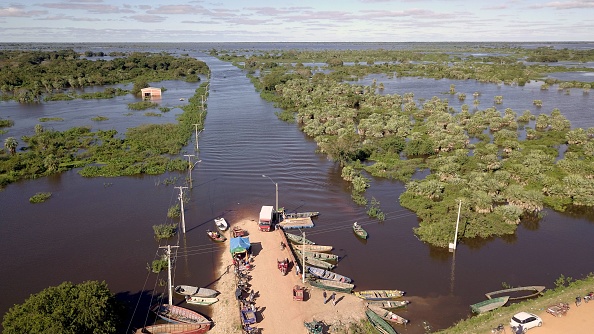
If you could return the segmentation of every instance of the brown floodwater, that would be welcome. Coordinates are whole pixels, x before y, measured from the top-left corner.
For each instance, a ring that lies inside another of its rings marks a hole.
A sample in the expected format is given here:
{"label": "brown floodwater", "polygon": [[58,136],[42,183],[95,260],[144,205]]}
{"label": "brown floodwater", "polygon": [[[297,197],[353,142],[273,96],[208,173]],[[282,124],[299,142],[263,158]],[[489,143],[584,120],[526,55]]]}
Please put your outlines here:
{"label": "brown floodwater", "polygon": [[[512,286],[544,285],[551,289],[559,275],[580,278],[594,270],[594,259],[590,256],[594,225],[591,211],[560,214],[546,209],[542,220],[522,223],[513,237],[461,241],[455,254],[423,244],[411,231],[418,223],[415,215],[399,206],[398,199],[405,186],[399,182],[373,178],[366,196],[380,201],[387,220],[379,222],[367,217],[365,208],[353,204],[347,182],[342,181],[340,167],[316,151],[316,144],[293,125],[278,120],[273,105],[262,100],[242,71],[227,63],[196,53],[212,70],[205,130],[200,134],[199,153],[192,141],[180,155],[195,154],[200,161],[192,173],[193,187],[185,194],[190,200],[185,206],[186,234],[168,242],[179,246],[173,283],[206,286],[212,283],[220,252],[229,250],[208,240],[205,230],[214,228],[213,218],[223,215],[231,224],[241,219],[257,219],[261,205],[275,205],[275,182],[278,186],[279,205],[291,212],[319,211],[314,228],[306,230],[307,236],[319,244],[333,245],[340,260],[335,271],[353,278],[357,289],[401,289],[412,303],[398,314],[412,321],[398,332],[423,333],[422,322],[426,321],[435,329],[443,329],[470,315],[469,305],[484,299],[484,293],[502,288],[502,281]],[[152,225],[171,223],[166,209],[178,202],[179,186],[185,186],[186,172],[152,176],[85,179],[72,171],[60,175],[12,184],[0,193],[0,266],[4,274],[1,282],[0,314],[4,314],[12,305],[21,303],[31,294],[66,281],[77,283],[87,280],[106,281],[112,291],[129,304],[135,315],[129,329],[153,317],[148,312],[152,292],[164,292],[159,280],[166,280],[166,274],[157,275],[147,272],[147,265],[160,255],[165,241],[158,242],[154,239]],[[16,123],[12,133],[31,132],[38,118],[59,114],[65,121],[52,126],[89,124],[95,128],[115,128],[122,132],[128,127],[145,122],[173,120],[180,110],[174,109],[161,119],[130,115],[126,118],[128,98],[114,100],[60,102],[33,107],[4,103],[5,111]],[[167,83],[164,103],[174,106],[191,96],[196,84]],[[350,230],[354,220],[363,225],[371,236],[362,243]],[[52,192],[52,197],[46,203],[30,204],[27,199],[37,192]],[[99,124],[88,121],[95,115],[109,116],[110,120]],[[207,314],[209,308],[189,306]],[[571,120],[570,110],[562,110]]]}

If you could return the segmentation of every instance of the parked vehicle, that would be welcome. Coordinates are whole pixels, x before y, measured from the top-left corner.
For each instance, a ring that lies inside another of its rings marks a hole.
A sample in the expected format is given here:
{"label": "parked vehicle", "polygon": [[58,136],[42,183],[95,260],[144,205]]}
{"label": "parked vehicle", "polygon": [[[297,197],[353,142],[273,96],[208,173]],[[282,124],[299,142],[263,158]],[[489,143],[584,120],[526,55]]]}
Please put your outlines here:
{"label": "parked vehicle", "polygon": [[527,312],[518,312],[511,318],[510,325],[513,328],[517,328],[520,326],[525,330],[527,330],[536,327],[541,327],[543,323],[542,319],[538,316],[534,314]]}
{"label": "parked vehicle", "polygon": [[270,231],[272,227],[274,209],[273,206],[262,206],[259,217],[259,219],[258,223],[260,231]]}

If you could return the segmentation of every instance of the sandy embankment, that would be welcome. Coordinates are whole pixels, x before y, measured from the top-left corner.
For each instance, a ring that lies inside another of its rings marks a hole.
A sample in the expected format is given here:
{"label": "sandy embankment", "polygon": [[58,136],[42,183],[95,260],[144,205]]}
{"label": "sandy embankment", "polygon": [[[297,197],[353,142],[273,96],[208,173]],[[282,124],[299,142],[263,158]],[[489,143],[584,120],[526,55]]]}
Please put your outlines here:
{"label": "sandy embankment", "polygon": [[[257,317],[258,321],[256,325],[264,333],[287,334],[298,333],[308,333],[304,326],[304,321],[320,320],[329,326],[328,333],[332,333],[352,322],[356,322],[365,317],[364,310],[364,301],[350,294],[338,293],[336,297],[338,301],[335,306],[330,303],[324,304],[322,290],[305,285],[307,287],[305,301],[293,301],[292,290],[295,285],[304,285],[294,269],[284,277],[277,267],[277,259],[290,258],[289,249],[281,250],[280,245],[282,231],[260,232],[255,221],[249,220],[243,220],[230,226],[239,226],[248,232],[254,256],[254,268],[251,272],[252,278],[250,282],[256,294]],[[241,333],[241,327],[238,304],[234,296],[235,288],[235,276],[233,272],[231,253],[227,250],[223,253],[218,274],[221,278],[216,284],[215,288],[220,291],[219,302],[213,305],[213,319],[215,324],[209,333],[216,334]]]}

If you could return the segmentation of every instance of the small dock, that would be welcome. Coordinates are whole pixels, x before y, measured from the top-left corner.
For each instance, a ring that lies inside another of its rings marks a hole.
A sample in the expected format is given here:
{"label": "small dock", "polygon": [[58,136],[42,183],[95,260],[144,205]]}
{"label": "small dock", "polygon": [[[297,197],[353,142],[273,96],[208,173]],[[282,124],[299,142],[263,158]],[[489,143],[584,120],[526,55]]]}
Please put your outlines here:
{"label": "small dock", "polygon": [[310,228],[314,227],[314,224],[311,218],[312,217],[306,217],[304,218],[289,218],[285,219],[279,223],[277,224],[284,230],[293,229],[306,228]]}

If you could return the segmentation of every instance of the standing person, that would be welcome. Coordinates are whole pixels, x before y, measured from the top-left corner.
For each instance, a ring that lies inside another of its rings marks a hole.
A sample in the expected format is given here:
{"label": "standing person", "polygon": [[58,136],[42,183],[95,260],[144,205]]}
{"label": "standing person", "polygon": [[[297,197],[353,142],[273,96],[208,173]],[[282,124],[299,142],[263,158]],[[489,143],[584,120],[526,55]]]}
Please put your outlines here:
{"label": "standing person", "polygon": [[332,299],[332,303],[335,307],[336,303],[336,293],[335,295],[334,291],[330,297],[331,301]]}
{"label": "standing person", "polygon": [[299,276],[300,274],[300,270],[299,265],[296,264],[295,266],[296,270],[296,275]]}
{"label": "standing person", "polygon": [[324,290],[323,292],[324,304],[328,303],[327,302],[327,292]]}

